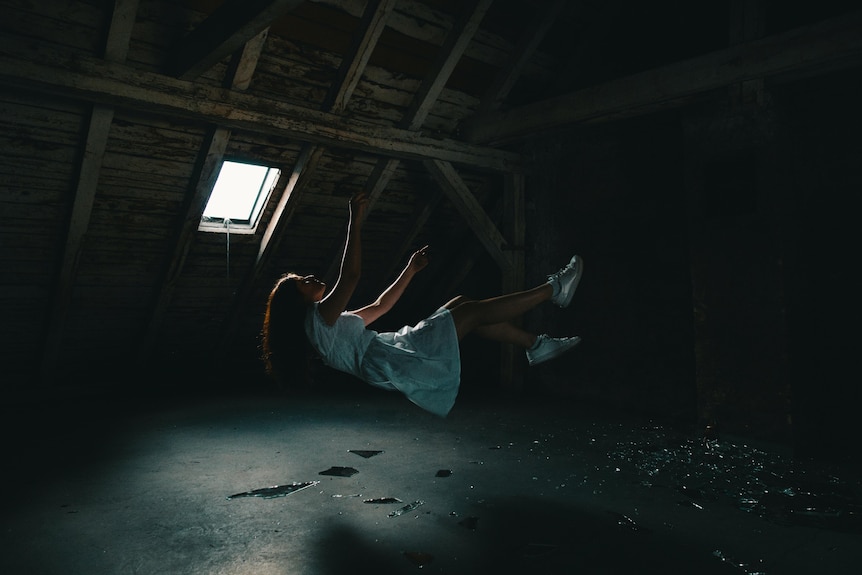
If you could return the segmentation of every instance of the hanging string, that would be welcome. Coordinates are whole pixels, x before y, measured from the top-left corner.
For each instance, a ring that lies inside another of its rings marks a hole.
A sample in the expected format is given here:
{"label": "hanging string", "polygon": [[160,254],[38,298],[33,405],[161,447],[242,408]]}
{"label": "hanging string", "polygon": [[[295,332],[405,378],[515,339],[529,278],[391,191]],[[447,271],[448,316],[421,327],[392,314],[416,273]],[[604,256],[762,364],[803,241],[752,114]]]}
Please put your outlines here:
{"label": "hanging string", "polygon": [[224,224],[227,230],[226,235],[226,276],[227,280],[230,280],[230,223],[231,223],[230,219],[225,219]]}

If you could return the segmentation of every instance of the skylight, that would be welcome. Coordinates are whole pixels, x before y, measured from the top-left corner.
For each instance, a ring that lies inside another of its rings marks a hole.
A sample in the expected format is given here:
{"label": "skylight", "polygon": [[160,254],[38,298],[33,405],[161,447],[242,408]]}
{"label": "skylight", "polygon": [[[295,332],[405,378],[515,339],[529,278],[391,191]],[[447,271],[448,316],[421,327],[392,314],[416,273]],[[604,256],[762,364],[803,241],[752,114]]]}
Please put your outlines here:
{"label": "skylight", "polygon": [[277,181],[281,170],[267,166],[230,161],[224,161],[200,222],[199,230],[215,232],[246,233],[254,233],[260,213]]}

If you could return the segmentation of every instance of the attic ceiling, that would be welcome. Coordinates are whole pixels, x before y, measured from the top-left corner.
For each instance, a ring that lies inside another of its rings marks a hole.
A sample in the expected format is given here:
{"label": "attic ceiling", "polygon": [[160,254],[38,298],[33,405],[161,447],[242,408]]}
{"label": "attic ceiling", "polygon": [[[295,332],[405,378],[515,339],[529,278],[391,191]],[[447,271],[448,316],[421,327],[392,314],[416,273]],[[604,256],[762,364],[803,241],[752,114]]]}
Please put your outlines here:
{"label": "attic ceiling", "polygon": [[[509,0],[225,0],[45,0],[2,0],[0,88],[5,156],[0,164],[6,266],[7,366],[21,375],[38,370],[42,382],[53,382],[97,368],[110,374],[133,365],[178,362],[218,369],[218,360],[239,349],[253,357],[266,293],[276,277],[286,271],[314,272],[332,280],[341,247],[348,197],[364,188],[373,199],[364,241],[366,299],[387,284],[414,248],[431,243],[435,262],[414,290],[444,302],[481,258],[490,258],[501,275],[487,281],[516,287],[524,278],[522,209],[530,167],[527,142],[556,132],[677,108],[734,83],[767,78],[790,80],[859,65],[862,17],[849,2],[827,2],[795,10],[775,2],[585,2]],[[204,234],[196,228],[223,159],[264,162],[284,172],[254,235]]]}

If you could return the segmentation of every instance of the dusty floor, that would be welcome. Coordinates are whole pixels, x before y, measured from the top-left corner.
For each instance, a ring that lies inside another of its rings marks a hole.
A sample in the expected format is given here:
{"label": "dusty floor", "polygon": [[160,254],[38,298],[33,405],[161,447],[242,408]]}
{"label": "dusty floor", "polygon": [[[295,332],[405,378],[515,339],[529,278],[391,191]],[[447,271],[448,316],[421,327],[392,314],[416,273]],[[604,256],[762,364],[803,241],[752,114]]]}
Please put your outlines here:
{"label": "dusty floor", "polygon": [[[707,439],[692,431],[559,400],[500,400],[491,405],[465,399],[445,421],[424,413],[394,394],[359,394],[355,397],[319,398],[226,397],[165,402],[55,401],[46,405],[10,407],[4,415],[7,450],[0,569],[2,574],[325,574],[378,573],[766,573],[771,575],[856,573],[862,560],[859,478],[822,466],[803,467],[779,451],[729,438]],[[279,497],[227,497],[263,487],[308,486]],[[393,504],[368,501],[395,497]],[[356,473],[321,474],[331,469]]]}

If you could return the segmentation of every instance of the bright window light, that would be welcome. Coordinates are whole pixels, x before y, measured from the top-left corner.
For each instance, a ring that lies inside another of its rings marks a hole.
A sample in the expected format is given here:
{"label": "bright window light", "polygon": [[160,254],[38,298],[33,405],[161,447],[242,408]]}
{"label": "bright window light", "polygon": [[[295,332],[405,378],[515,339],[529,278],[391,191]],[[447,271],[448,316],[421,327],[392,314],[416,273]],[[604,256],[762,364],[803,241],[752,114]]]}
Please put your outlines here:
{"label": "bright window light", "polygon": [[229,161],[224,161],[202,217],[199,229],[206,231],[217,231],[241,233],[252,233],[256,226],[259,215],[278,179],[280,170],[268,166]]}

